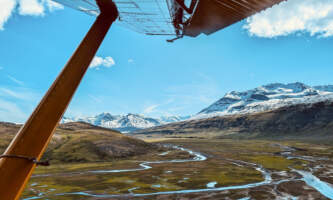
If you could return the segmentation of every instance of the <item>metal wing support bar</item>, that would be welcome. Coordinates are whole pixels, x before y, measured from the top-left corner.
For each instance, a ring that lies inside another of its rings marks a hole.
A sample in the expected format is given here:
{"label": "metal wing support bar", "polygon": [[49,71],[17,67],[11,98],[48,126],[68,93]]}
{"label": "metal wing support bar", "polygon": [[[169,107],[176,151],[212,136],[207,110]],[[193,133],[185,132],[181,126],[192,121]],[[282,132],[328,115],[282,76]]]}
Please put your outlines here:
{"label": "metal wing support bar", "polygon": [[186,6],[184,0],[175,0],[181,8],[189,14],[192,14],[196,3],[198,1],[196,0],[192,0],[189,8]]}

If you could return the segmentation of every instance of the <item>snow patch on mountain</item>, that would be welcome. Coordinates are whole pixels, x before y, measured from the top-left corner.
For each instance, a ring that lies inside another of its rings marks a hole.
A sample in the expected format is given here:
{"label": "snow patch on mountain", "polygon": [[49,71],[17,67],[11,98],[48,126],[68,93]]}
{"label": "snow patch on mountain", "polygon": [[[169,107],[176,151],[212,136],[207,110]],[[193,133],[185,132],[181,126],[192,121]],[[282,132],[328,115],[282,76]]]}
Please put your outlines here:
{"label": "snow patch on mountain", "polygon": [[190,119],[210,118],[211,117],[228,115],[253,113],[277,109],[281,107],[298,104],[310,104],[322,101],[333,100],[333,85],[315,86],[311,87],[302,83],[297,82],[288,84],[276,83],[261,86],[251,90],[240,92],[233,91],[228,93],[222,98],[193,116],[188,116],[184,117],[178,116],[163,116],[159,118],[152,118],[137,114],[117,115],[113,115],[109,113],[102,113],[96,116],[81,118],[73,118],[63,117],[61,123],[81,121],[107,128],[115,129],[124,132],[131,132],[139,129],[143,129],[175,122],[184,121]]}
{"label": "snow patch on mountain", "polygon": [[63,117],[61,123],[76,122],[80,121],[89,123],[94,125],[113,129],[118,130],[122,132],[129,132],[134,131],[139,129],[143,129],[152,127],[162,125],[173,122],[176,122],[188,119],[190,117],[172,116],[164,116],[160,118],[156,118],[146,117],[144,115],[136,114],[132,114],[130,113],[126,115],[112,115],[109,113],[102,113],[93,117],[75,118]]}
{"label": "snow patch on mountain", "polygon": [[278,108],[290,105],[308,103],[314,103],[327,100],[333,100],[333,85],[320,86],[316,86],[312,87],[298,82],[288,84],[276,83],[261,86],[251,90],[240,92],[233,91],[226,94],[225,96],[208,107],[199,112],[198,114],[192,117],[192,119],[208,118],[216,116],[232,115],[237,114],[245,114],[277,109]]}

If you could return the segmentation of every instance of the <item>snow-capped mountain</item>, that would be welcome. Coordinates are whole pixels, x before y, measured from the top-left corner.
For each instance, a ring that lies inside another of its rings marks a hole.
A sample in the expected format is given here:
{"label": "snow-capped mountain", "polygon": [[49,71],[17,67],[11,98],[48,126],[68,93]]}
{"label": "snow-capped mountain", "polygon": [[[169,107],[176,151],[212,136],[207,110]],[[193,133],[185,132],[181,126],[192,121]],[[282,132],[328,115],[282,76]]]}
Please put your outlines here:
{"label": "snow-capped mountain", "polygon": [[189,117],[172,116],[168,117],[164,116],[158,119],[147,117],[137,114],[132,114],[130,113],[126,115],[112,115],[109,113],[102,113],[95,116],[83,118],[73,118],[63,117],[61,123],[74,122],[81,121],[85,122],[102,127],[115,129],[124,132],[129,132],[140,129],[148,128],[169,123],[176,122],[188,119]]}
{"label": "snow-capped mountain", "polygon": [[61,123],[80,121],[87,122],[91,124],[103,127],[115,129],[124,132],[131,132],[139,129],[143,129],[175,122],[184,121],[188,119],[193,119],[208,118],[216,116],[253,113],[271,110],[286,106],[305,103],[314,103],[327,100],[333,100],[333,85],[317,86],[310,86],[297,82],[288,84],[276,83],[261,86],[254,89],[242,92],[233,91],[228,93],[222,98],[193,116],[188,116],[184,117],[178,116],[163,116],[159,118],[152,118],[137,114],[117,115],[113,115],[109,113],[102,113],[96,116],[81,118],[73,118],[63,117]]}
{"label": "snow-capped mountain", "polygon": [[322,91],[329,92],[333,92],[333,85],[325,85],[323,86],[315,86],[312,88]]}
{"label": "snow-capped mountain", "polygon": [[208,107],[199,112],[198,114],[192,117],[192,119],[207,118],[217,116],[229,115],[236,114],[243,114],[259,112],[276,109],[284,106],[305,103],[313,103],[330,99],[333,99],[333,85],[319,86],[315,86],[313,87],[297,82],[288,84],[277,83],[265,85],[254,89],[242,92],[238,92],[234,91],[227,93],[225,96]]}
{"label": "snow-capped mountain", "polygon": [[174,122],[183,121],[188,119],[192,116],[161,116],[159,119],[160,122],[161,120],[162,124],[172,123]]}

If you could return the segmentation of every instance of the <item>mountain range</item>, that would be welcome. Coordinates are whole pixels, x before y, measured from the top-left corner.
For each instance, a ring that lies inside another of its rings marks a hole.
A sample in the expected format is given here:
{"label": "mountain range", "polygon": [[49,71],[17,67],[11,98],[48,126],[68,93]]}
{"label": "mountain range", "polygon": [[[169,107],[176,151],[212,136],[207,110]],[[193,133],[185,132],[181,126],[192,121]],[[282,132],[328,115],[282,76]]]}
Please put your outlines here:
{"label": "mountain range", "polygon": [[132,114],[130,113],[126,115],[114,115],[105,112],[91,117],[79,118],[75,118],[63,117],[61,123],[76,122],[84,122],[89,123],[94,125],[117,130],[123,132],[131,132],[139,129],[143,129],[152,127],[162,125],[169,123],[176,122],[188,119],[190,117],[172,116],[164,116],[157,118],[146,117],[142,115],[138,114]]}
{"label": "mountain range", "polygon": [[132,134],[139,138],[151,137],[184,138],[219,138],[250,139],[263,139],[290,140],[300,140],[313,141],[322,144],[332,144],[333,140],[333,99],[319,102],[290,105],[272,110],[254,113],[219,116],[208,118],[189,120],[181,122],[173,123],[137,131]]}
{"label": "mountain range", "polygon": [[218,116],[255,113],[260,112],[277,109],[283,107],[293,105],[319,102],[331,99],[333,99],[333,85],[319,86],[312,87],[301,83],[297,82],[295,83],[285,84],[279,83],[275,83],[262,86],[249,90],[241,92],[233,91],[226,94],[222,98],[193,116],[192,119],[207,118]]}
{"label": "mountain range", "polygon": [[179,116],[163,116],[159,118],[152,118],[137,114],[117,115],[113,115],[109,113],[102,113],[95,116],[82,118],[75,117],[73,118],[64,117],[61,122],[63,123],[80,121],[107,128],[111,128],[123,132],[131,132],[135,131],[182,121],[216,117],[217,116],[224,116],[256,113],[273,110],[287,106],[302,104],[312,104],[317,102],[321,102],[333,99],[333,85],[317,86],[312,87],[302,83],[298,82],[288,84],[278,83],[274,83],[258,87],[250,90],[239,92],[235,91],[229,92],[216,102],[192,116],[187,116],[183,117]]}

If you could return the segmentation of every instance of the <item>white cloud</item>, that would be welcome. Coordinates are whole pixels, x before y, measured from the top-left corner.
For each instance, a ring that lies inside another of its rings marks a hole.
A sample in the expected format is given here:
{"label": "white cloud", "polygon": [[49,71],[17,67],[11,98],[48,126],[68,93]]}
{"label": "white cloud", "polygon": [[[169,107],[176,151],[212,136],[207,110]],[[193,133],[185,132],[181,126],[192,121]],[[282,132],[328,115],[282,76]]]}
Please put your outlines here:
{"label": "white cloud", "polygon": [[53,12],[52,11],[64,9],[64,6],[58,3],[51,0],[46,0],[44,1],[47,6],[49,10],[49,11]]}
{"label": "white cloud", "polygon": [[35,93],[35,92],[28,88],[18,87],[11,87],[13,88],[4,87],[0,86],[0,121],[21,122],[25,121],[28,115],[36,105],[36,104],[40,98],[40,94]]}
{"label": "white cloud", "polygon": [[9,75],[7,75],[8,78],[17,84],[21,86],[22,86],[25,84],[21,81],[20,81],[13,77]]}
{"label": "white cloud", "polygon": [[19,3],[19,14],[22,15],[28,15],[37,16],[44,15],[44,6],[41,1],[35,0],[20,0]]}
{"label": "white cloud", "polygon": [[104,58],[103,57],[95,56],[92,61],[89,67],[90,68],[94,68],[99,69],[99,67],[106,67],[108,68],[116,64],[115,63],[115,62],[112,57],[108,56]]}
{"label": "white cloud", "polygon": [[0,121],[6,121],[23,122],[25,119],[26,121],[27,116],[19,107],[17,104],[1,99],[0,100]]}
{"label": "white cloud", "polygon": [[88,95],[94,102],[98,103],[102,103],[102,100],[101,99],[97,97],[92,95]]}
{"label": "white cloud", "polygon": [[27,97],[25,93],[23,93],[11,90],[7,88],[0,88],[0,96],[9,97],[15,98],[17,99],[21,99],[25,100]]}
{"label": "white cloud", "polygon": [[13,101],[19,100],[23,100],[26,102],[34,102],[40,98],[40,95],[32,91],[31,89],[22,87],[14,87],[10,88],[6,87],[1,87],[0,85],[0,97],[2,97],[8,100],[15,100]]}
{"label": "white cloud", "polygon": [[244,27],[252,35],[260,37],[271,38],[279,36],[284,36],[296,33],[309,33],[311,36],[328,37],[333,35],[333,0],[289,0],[248,18]]}
{"label": "white cloud", "polygon": [[180,115],[184,115],[184,113],[190,113],[199,112],[198,108],[204,108],[208,106],[213,103],[216,99],[220,98],[223,90],[219,86],[220,84],[213,78],[208,75],[201,73],[197,73],[193,81],[187,84],[183,84],[179,85],[177,84],[168,86],[165,91],[163,91],[165,98],[174,100],[170,104],[166,110],[171,113]]}
{"label": "white cloud", "polygon": [[143,109],[142,114],[145,115],[158,117],[156,116],[169,116],[173,115],[168,112],[170,111],[174,111],[172,105],[174,103],[174,99],[172,98],[168,98],[163,101],[158,103],[154,103],[150,101],[145,102],[145,104],[143,107]]}
{"label": "white cloud", "polygon": [[145,114],[149,114],[155,112],[157,107],[160,105],[158,104],[154,104],[156,105],[151,105],[145,108],[143,112]]}
{"label": "white cloud", "polygon": [[3,30],[4,28],[5,23],[9,20],[13,13],[17,11],[19,15],[30,16],[44,16],[46,8],[51,12],[57,10],[65,8],[61,5],[57,3],[50,0],[0,0],[0,30]]}
{"label": "white cloud", "polygon": [[16,5],[16,1],[14,0],[1,0],[0,3],[0,30],[2,30],[4,29],[4,25],[10,17],[12,15],[13,11],[14,10]]}

